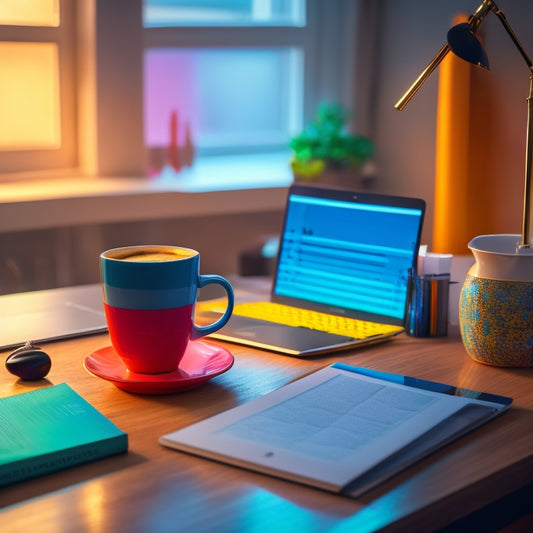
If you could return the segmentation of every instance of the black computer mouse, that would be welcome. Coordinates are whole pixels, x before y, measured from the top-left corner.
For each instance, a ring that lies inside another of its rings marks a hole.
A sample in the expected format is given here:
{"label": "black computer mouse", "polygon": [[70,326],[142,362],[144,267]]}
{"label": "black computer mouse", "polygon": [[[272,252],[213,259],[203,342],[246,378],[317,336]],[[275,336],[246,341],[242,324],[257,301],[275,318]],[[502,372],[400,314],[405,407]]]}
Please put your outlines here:
{"label": "black computer mouse", "polygon": [[15,350],[7,357],[5,365],[8,371],[12,374],[24,380],[39,380],[44,378],[50,370],[51,366],[51,360],[48,354],[35,345],[30,341],[23,346]]}

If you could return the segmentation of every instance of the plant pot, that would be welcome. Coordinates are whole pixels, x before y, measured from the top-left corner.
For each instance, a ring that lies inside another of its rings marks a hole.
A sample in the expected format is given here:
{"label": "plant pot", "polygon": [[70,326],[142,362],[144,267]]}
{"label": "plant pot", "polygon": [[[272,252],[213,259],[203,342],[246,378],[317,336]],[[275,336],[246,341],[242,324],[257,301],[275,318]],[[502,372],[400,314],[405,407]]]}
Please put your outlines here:
{"label": "plant pot", "polygon": [[355,168],[347,165],[330,163],[322,165],[320,171],[315,174],[309,175],[300,175],[293,169],[294,181],[298,183],[313,185],[338,187],[356,190],[365,190],[370,189],[375,178],[376,171],[375,164],[371,161],[367,161],[360,167]]}
{"label": "plant pot", "polygon": [[459,321],[462,339],[468,353],[474,360],[491,365],[513,367],[533,367],[533,248],[516,249],[521,239],[520,235],[485,235],[474,238],[468,245],[476,261],[468,273],[460,295],[459,312]]}

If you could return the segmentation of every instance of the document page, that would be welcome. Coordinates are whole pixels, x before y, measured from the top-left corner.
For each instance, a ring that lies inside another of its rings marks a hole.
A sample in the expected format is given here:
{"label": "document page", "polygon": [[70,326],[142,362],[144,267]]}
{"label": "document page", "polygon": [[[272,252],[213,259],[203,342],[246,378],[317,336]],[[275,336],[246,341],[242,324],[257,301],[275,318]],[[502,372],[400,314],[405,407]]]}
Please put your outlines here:
{"label": "document page", "polygon": [[355,385],[352,378],[338,374],[327,381],[273,406],[246,417],[218,430],[218,434],[245,441],[260,442],[264,445],[282,449],[325,461],[339,461],[380,439],[385,439],[395,430],[439,400],[437,397],[406,388],[402,389],[359,379]]}
{"label": "document page", "polygon": [[488,403],[469,398],[448,395],[375,378],[334,366],[329,366],[266,395],[195,424],[161,437],[159,442],[165,446],[338,492],[351,481],[363,475],[471,403]]}

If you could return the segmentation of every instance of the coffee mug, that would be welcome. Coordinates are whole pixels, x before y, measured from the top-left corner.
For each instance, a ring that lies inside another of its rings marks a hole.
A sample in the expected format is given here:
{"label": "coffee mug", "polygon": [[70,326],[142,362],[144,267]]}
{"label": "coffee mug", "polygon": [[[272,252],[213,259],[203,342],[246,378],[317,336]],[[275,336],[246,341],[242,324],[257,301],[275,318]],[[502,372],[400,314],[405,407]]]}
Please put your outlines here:
{"label": "coffee mug", "polygon": [[[113,347],[128,369],[133,372],[154,374],[175,371],[184,355],[189,342],[214,332],[224,326],[231,316],[234,303],[234,294],[231,284],[219,275],[200,275],[199,270],[200,253],[184,247],[153,245],[115,248],[104,252],[100,255],[104,300],[104,306],[109,333]],[[227,307],[223,315],[214,323],[201,327],[194,324],[194,308],[197,297],[197,290],[211,284],[220,284],[227,292]]]}

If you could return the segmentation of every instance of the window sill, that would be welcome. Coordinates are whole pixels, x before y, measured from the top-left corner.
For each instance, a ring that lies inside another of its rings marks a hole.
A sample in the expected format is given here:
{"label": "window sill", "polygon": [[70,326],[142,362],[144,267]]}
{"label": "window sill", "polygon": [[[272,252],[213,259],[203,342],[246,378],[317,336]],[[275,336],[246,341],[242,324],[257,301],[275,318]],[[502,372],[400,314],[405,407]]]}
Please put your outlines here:
{"label": "window sill", "polygon": [[7,232],[81,225],[188,217],[275,210],[284,208],[286,190],[292,181],[286,157],[284,165],[279,165],[281,155],[273,158],[251,156],[232,160],[232,164],[221,164],[221,158],[207,158],[192,169],[187,169],[178,175],[165,171],[157,178],[78,177],[31,181],[0,183],[0,232]]}

